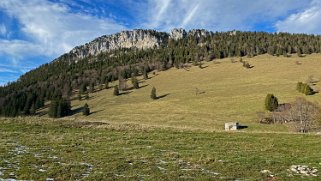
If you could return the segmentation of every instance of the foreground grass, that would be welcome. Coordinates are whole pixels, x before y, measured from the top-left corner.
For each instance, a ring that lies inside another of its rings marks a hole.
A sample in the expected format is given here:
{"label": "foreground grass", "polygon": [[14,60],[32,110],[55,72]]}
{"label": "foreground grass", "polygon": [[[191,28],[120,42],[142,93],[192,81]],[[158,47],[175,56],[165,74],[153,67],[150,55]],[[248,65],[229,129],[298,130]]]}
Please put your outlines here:
{"label": "foreground grass", "polygon": [[0,178],[7,178],[41,180],[52,177],[56,180],[166,180],[193,179],[221,179],[225,180],[232,179],[267,179],[266,175],[260,173],[261,170],[270,170],[275,177],[283,180],[318,179],[314,177],[304,177],[299,175],[289,176],[289,166],[297,164],[304,164],[321,170],[320,136],[316,135],[257,133],[242,133],[179,131],[170,129],[151,128],[147,129],[139,126],[127,125],[114,126],[114,125],[89,122],[76,122],[63,120],[57,121],[51,121],[42,119],[29,118],[25,119],[0,119]]}

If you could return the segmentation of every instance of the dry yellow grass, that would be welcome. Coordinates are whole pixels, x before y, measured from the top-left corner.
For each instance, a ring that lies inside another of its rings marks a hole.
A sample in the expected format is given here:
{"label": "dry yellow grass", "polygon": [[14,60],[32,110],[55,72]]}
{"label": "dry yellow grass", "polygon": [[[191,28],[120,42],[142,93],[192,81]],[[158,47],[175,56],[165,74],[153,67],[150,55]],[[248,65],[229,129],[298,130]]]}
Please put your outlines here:
{"label": "dry yellow grass", "polygon": [[[321,97],[319,93],[311,96],[306,96],[296,91],[296,83],[299,81],[305,82],[311,74],[317,81],[321,76],[321,54],[314,54],[301,58],[294,55],[290,58],[280,57],[274,57],[267,55],[263,55],[252,58],[242,58],[255,67],[251,69],[244,69],[241,63],[231,63],[230,58],[221,60],[219,64],[211,62],[207,62],[203,65],[203,69],[196,67],[191,67],[189,71],[182,69],[173,68],[163,72],[157,72],[155,76],[150,73],[150,79],[145,81],[140,77],[142,89],[128,91],[131,93],[118,96],[113,96],[113,89],[105,90],[90,94],[90,100],[74,101],[72,103],[73,109],[78,108],[88,103],[93,113],[87,117],[83,117],[81,113],[73,115],[76,119],[82,119],[115,123],[132,123],[150,126],[169,127],[193,129],[214,130],[222,130],[225,122],[238,121],[242,124],[249,126],[245,131],[287,131],[286,125],[262,125],[257,122],[256,112],[260,111],[264,111],[264,100],[267,93],[272,93],[278,97],[280,103],[290,102],[299,96],[304,96],[309,100],[321,103]],[[153,86],[156,87],[158,96],[169,94],[165,97],[157,100],[150,99],[150,93]],[[195,95],[195,88],[205,91],[205,94]],[[295,61],[300,61],[303,65],[297,65]],[[321,84],[317,83],[316,88],[319,88]],[[127,85],[131,85],[129,80]]]}

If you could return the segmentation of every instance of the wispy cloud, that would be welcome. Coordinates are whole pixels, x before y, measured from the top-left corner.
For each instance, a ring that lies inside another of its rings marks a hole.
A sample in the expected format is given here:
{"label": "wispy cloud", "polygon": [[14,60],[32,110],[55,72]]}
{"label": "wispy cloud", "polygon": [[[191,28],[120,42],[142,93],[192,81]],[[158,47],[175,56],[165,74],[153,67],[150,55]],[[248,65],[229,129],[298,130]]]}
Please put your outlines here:
{"label": "wispy cloud", "polygon": [[22,0],[12,0],[8,1],[0,1],[0,10],[2,10],[10,16],[17,19],[21,25],[20,31],[27,37],[25,40],[4,40],[0,41],[0,46],[3,47],[13,44],[12,45],[0,51],[16,57],[18,57],[22,52],[28,55],[35,55],[37,54],[51,56],[49,57],[56,56],[68,51],[75,46],[81,44],[85,43],[102,34],[110,34],[125,29],[125,27],[116,23],[111,19],[102,19],[86,14],[72,13],[68,7],[60,3],[54,3],[42,0],[30,0],[26,1]]}
{"label": "wispy cloud", "polygon": [[281,32],[300,33],[321,34],[321,2],[317,0],[314,0],[310,5],[309,7],[305,9],[300,12],[292,14],[285,19],[283,20],[278,21],[276,24],[277,31]]}
{"label": "wispy cloud", "polygon": [[258,0],[260,1],[254,0],[239,1],[231,0],[201,0],[197,1],[191,0],[149,0],[148,2],[149,6],[148,11],[142,9],[141,13],[145,15],[145,22],[144,27],[151,28],[149,27],[167,31],[174,27],[182,27],[187,29],[198,28],[203,28],[215,31],[222,31],[234,29],[243,30],[253,30],[257,23],[268,23],[275,22],[279,19],[286,16],[293,11],[297,11],[307,6],[312,0]]}

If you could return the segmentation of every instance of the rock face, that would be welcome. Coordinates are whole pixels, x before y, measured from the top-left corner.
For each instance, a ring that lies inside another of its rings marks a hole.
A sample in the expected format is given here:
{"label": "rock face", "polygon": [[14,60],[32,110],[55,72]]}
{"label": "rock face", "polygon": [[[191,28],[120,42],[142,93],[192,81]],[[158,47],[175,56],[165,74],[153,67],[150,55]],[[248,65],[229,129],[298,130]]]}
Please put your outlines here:
{"label": "rock face", "polygon": [[125,48],[136,48],[141,49],[158,48],[163,46],[166,47],[169,39],[177,40],[186,38],[188,36],[194,36],[198,39],[203,36],[209,36],[213,33],[205,30],[191,30],[187,33],[184,29],[180,28],[181,29],[173,29],[170,34],[165,32],[158,32],[154,30],[145,30],[139,29],[131,31],[124,31],[111,35],[105,35],[98,38],[84,45],[78,46],[73,49],[68,53],[64,55],[72,58],[70,59],[77,62],[80,58],[81,59],[85,58],[89,56],[94,56],[104,52],[111,52],[109,51]]}
{"label": "rock face", "polygon": [[69,52],[75,57],[79,59],[87,57],[91,55],[96,55],[103,52],[110,52],[108,51],[124,48],[137,48],[142,49],[153,48],[157,48],[162,45],[166,45],[168,38],[168,34],[163,32],[157,32],[154,30],[144,30],[138,29],[140,30],[127,31],[123,31],[119,33],[107,36],[106,35],[101,37],[97,38],[91,42],[81,46],[76,47]]}
{"label": "rock face", "polygon": [[184,29],[180,28],[178,29],[174,29],[171,31],[170,38],[176,40],[182,39],[186,37],[187,35],[186,31]]}

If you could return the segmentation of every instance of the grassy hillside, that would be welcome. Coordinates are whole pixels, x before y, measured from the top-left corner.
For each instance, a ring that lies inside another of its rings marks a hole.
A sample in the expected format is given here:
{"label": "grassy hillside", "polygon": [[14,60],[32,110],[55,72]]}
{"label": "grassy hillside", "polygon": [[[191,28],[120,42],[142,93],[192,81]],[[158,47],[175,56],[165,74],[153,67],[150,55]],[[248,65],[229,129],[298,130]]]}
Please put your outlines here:
{"label": "grassy hillside", "polygon": [[[73,109],[78,108],[88,103],[93,113],[89,117],[84,117],[79,113],[72,116],[78,119],[92,120],[105,122],[122,123],[135,123],[147,126],[172,127],[191,129],[214,130],[222,130],[225,122],[237,121],[250,127],[245,131],[289,131],[285,125],[262,125],[257,123],[256,112],[260,111],[264,111],[264,100],[267,93],[272,93],[279,98],[280,103],[292,102],[296,97],[301,96],[305,97],[309,100],[321,103],[321,97],[319,93],[311,96],[306,96],[296,91],[296,83],[299,81],[305,82],[309,76],[313,76],[315,80],[320,80],[321,54],[313,54],[305,57],[300,58],[295,55],[289,58],[264,55],[251,58],[242,58],[254,66],[252,69],[245,69],[241,63],[232,63],[230,58],[219,61],[219,63],[207,62],[203,65],[203,70],[196,66],[191,67],[189,70],[173,68],[163,72],[156,72],[156,75],[150,74],[150,79],[145,81],[140,78],[142,89],[126,91],[128,93],[117,97],[113,95],[113,89],[105,90],[90,94],[90,99],[79,102],[78,100],[72,102]],[[153,86],[156,87],[158,96],[164,95],[164,97],[155,101],[150,98],[150,92]],[[204,94],[196,95],[196,88],[205,92]],[[319,89],[321,84],[318,82],[315,88]],[[297,65],[295,61],[300,61],[302,65]],[[127,85],[131,85],[130,80]]]}
{"label": "grassy hillside", "polygon": [[[0,119],[0,178],[13,178],[23,180],[43,180],[47,179],[62,180],[182,180],[219,180],[234,180],[238,179],[255,180],[263,180],[268,179],[268,175],[273,175],[272,180],[318,180],[320,177],[309,177],[295,174],[288,170],[293,165],[302,164],[312,168],[321,169],[319,135],[287,134],[259,133],[237,133],[219,132],[215,133],[198,131],[176,131],[169,129],[146,129],[139,126],[127,125],[119,126],[94,122],[64,121],[50,121],[46,119],[28,118],[24,119]],[[260,173],[268,169],[271,173]]]}

